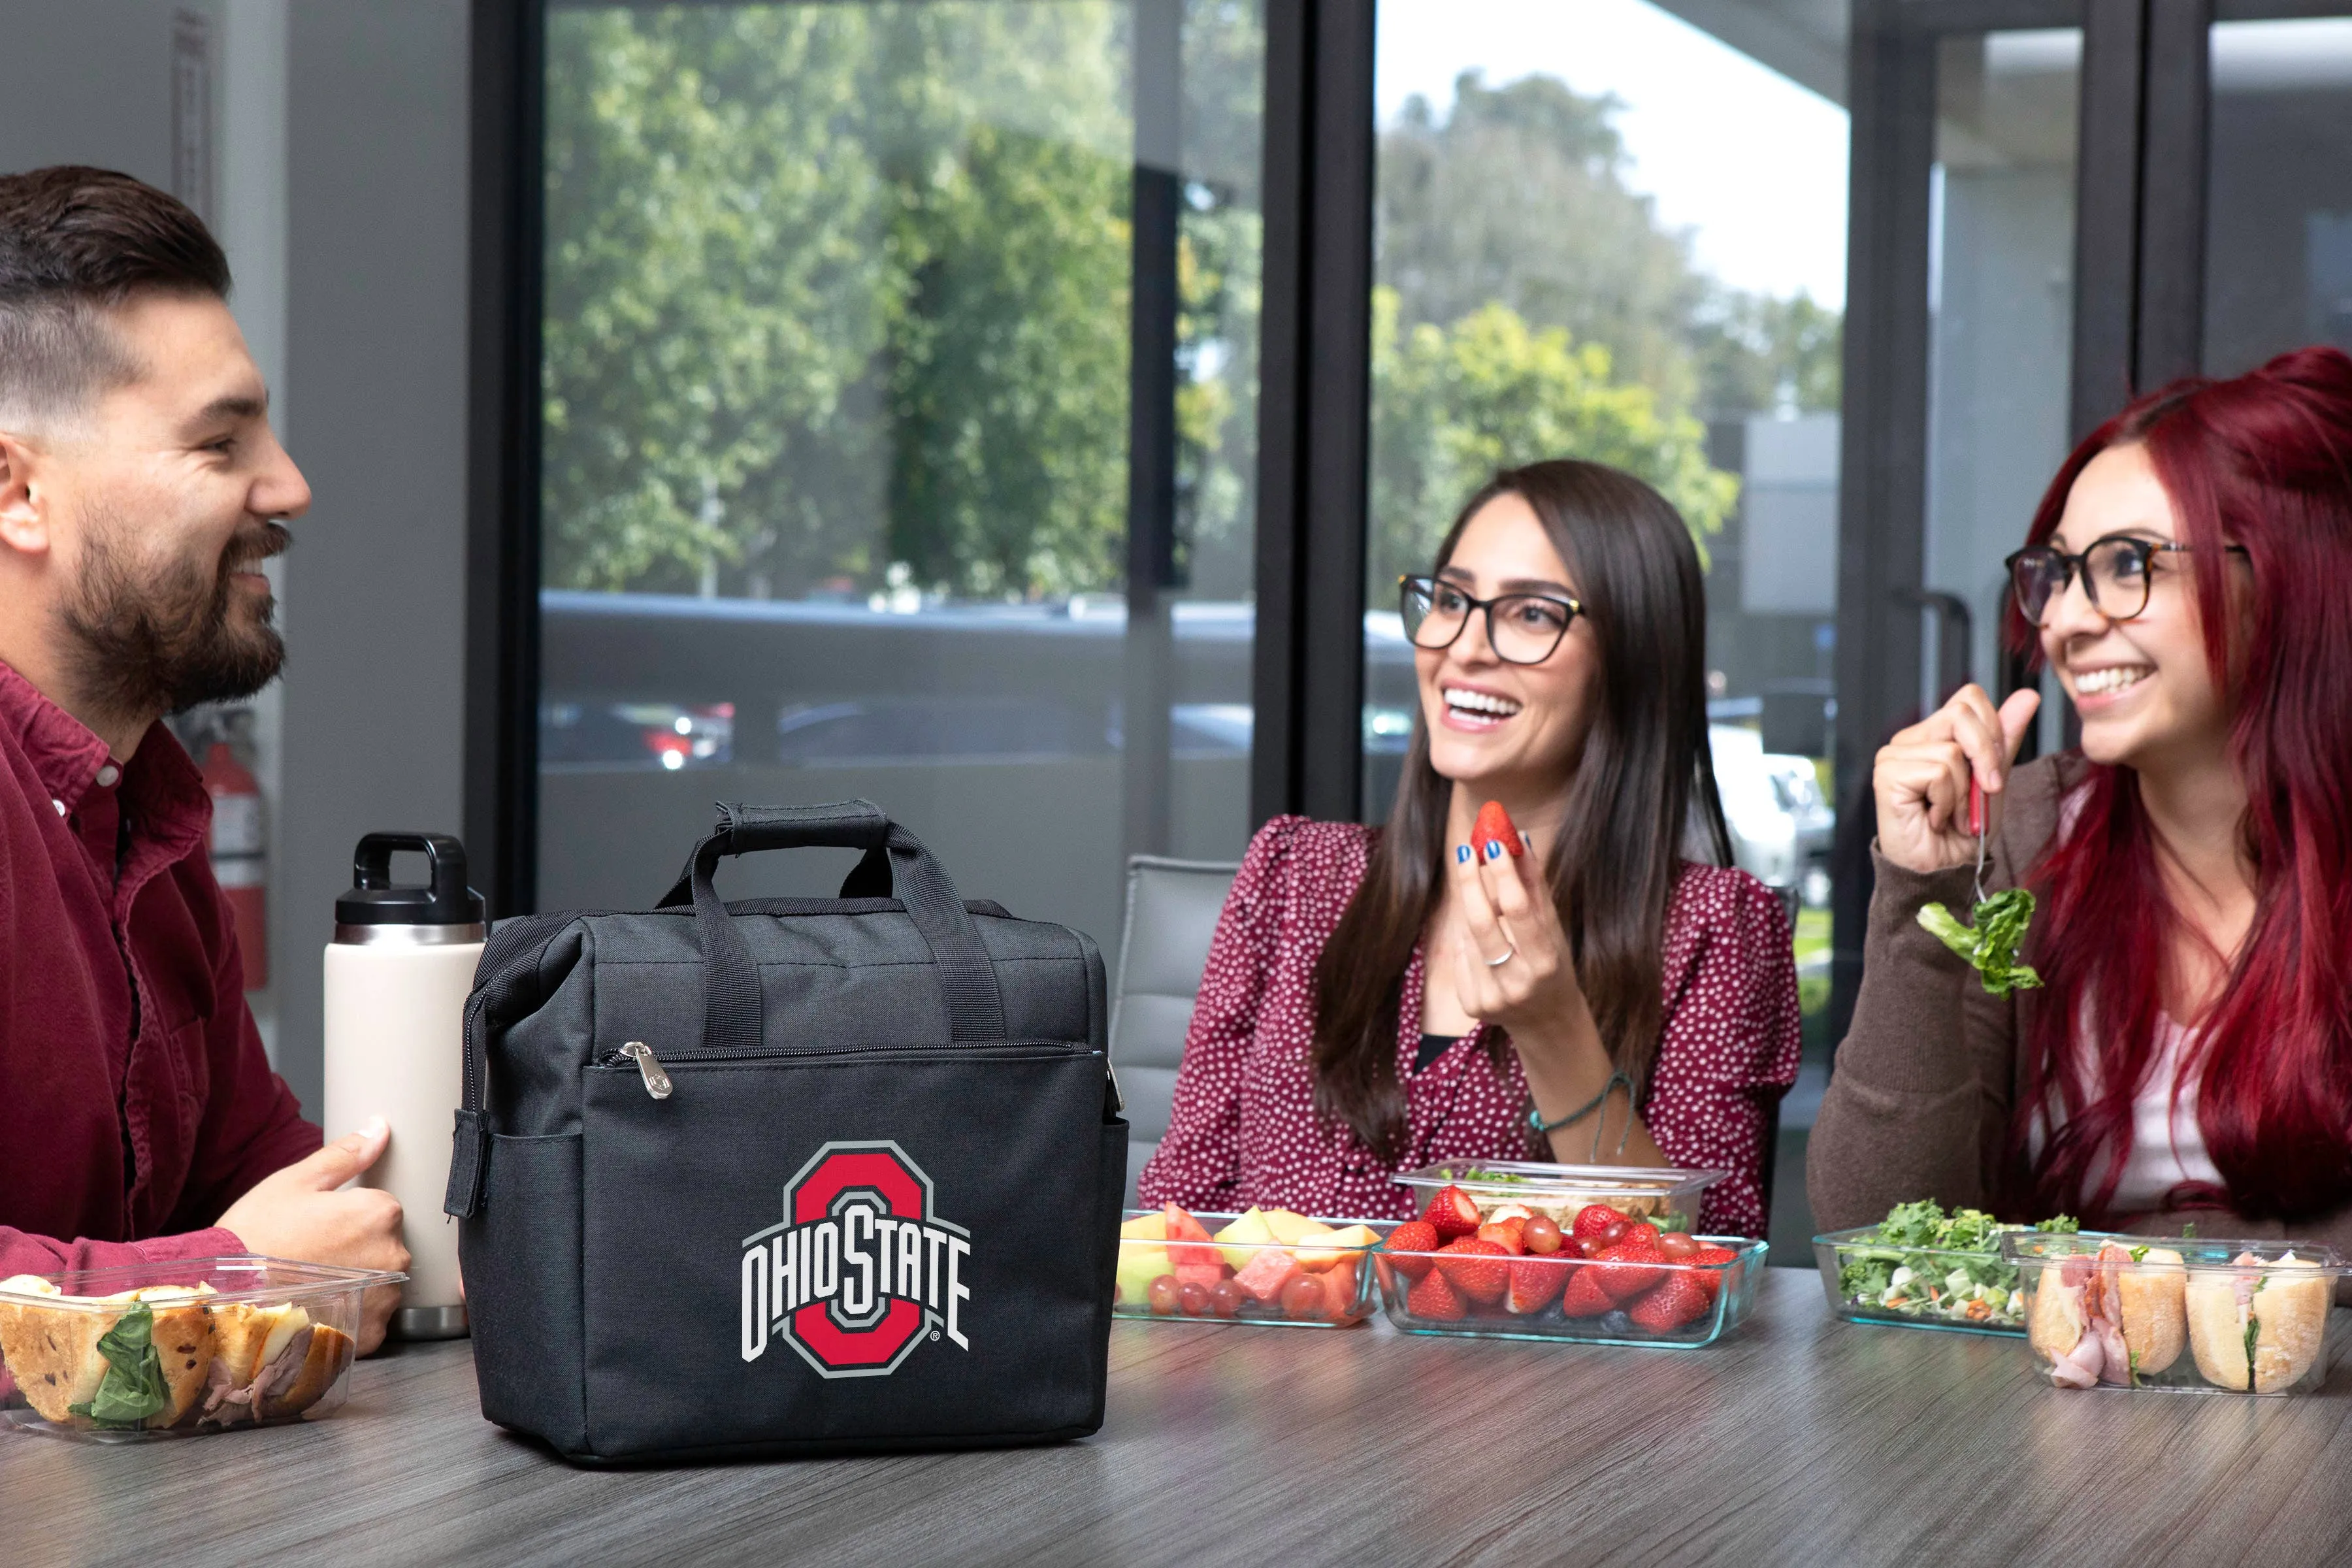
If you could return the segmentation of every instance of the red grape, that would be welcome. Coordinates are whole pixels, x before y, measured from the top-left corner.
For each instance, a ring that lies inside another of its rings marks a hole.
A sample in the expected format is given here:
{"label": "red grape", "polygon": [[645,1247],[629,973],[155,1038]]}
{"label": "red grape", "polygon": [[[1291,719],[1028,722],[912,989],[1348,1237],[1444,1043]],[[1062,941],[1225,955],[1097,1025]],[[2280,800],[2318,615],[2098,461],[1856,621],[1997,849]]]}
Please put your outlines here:
{"label": "red grape", "polygon": [[1231,1318],[1236,1316],[1248,1298],[1240,1287],[1230,1278],[1219,1281],[1208,1293],[1210,1309],[1213,1314],[1221,1318]]}
{"label": "red grape", "polygon": [[1528,1219],[1522,1230],[1521,1242],[1528,1253],[1540,1255],[1549,1255],[1559,1251],[1563,1242],[1562,1233],[1558,1224],[1548,1216],[1538,1215]]}
{"label": "red grape", "polygon": [[1279,1298],[1281,1309],[1285,1315],[1295,1318],[1318,1318],[1324,1316],[1325,1294],[1322,1279],[1318,1276],[1301,1272],[1285,1284]]}
{"label": "red grape", "polygon": [[1605,1244],[1612,1245],[1622,1240],[1632,1223],[1622,1218],[1608,1226],[1601,1235]]}
{"label": "red grape", "polygon": [[1686,1233],[1670,1232],[1661,1236],[1656,1244],[1659,1251],[1669,1259],[1680,1260],[1689,1258],[1698,1249],[1698,1243]]}
{"label": "red grape", "polygon": [[1192,1316],[1205,1315],[1209,1308],[1209,1289],[1196,1281],[1186,1281],[1179,1287],[1179,1303],[1183,1313]]}
{"label": "red grape", "polygon": [[1163,1275],[1154,1279],[1147,1289],[1150,1311],[1160,1315],[1172,1315],[1179,1310],[1179,1285],[1173,1275]]}

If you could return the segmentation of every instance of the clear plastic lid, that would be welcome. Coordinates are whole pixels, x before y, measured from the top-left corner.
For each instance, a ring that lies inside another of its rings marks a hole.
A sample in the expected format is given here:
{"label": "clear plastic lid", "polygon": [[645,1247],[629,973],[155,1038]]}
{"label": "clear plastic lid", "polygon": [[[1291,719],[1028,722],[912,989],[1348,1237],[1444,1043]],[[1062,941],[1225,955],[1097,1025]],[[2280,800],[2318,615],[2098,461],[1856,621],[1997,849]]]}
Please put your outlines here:
{"label": "clear plastic lid", "polygon": [[1728,1173],[1616,1165],[1580,1165],[1517,1161],[1453,1161],[1395,1174],[1391,1180],[1415,1191],[1417,1203],[1446,1185],[1459,1187],[1484,1209],[1512,1203],[1548,1212],[1603,1202],[1638,1218],[1664,1213],[1692,1216],[1703,1190],[1724,1179]]}
{"label": "clear plastic lid", "polygon": [[[403,1272],[353,1268],[277,1259],[258,1255],[237,1255],[174,1261],[160,1261],[101,1269],[21,1275],[0,1280],[0,1301],[60,1310],[116,1311],[125,1303],[107,1300],[129,1291],[208,1288],[203,1298],[210,1305],[299,1300],[304,1297],[402,1283],[409,1277]],[[33,1279],[52,1288],[44,1291],[22,1285]]]}

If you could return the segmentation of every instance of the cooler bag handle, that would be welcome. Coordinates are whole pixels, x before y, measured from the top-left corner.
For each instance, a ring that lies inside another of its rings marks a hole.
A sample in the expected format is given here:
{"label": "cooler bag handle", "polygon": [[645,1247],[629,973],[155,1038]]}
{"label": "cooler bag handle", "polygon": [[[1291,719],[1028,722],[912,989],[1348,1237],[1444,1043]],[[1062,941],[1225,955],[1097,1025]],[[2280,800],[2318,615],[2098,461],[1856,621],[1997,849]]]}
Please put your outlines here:
{"label": "cooler bag handle", "polygon": [[855,800],[812,805],[760,808],[720,802],[713,832],[697,846],[687,868],[656,907],[668,908],[692,901],[704,955],[706,1050],[754,1053],[763,1046],[762,1001],[756,962],[713,885],[713,874],[721,857],[794,847],[847,847],[887,852],[897,893],[929,946],[945,994],[952,1040],[992,1041],[1007,1038],[1001,993],[992,962],[945,867],[917,837],[868,801]]}

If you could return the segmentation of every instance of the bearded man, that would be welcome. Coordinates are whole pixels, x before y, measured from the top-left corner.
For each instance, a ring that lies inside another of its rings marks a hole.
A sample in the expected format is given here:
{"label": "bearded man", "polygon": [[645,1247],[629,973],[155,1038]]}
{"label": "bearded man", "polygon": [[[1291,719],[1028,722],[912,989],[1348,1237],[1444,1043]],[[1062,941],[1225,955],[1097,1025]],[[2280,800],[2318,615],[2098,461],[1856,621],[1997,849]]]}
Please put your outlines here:
{"label": "bearded man", "polygon": [[[67,166],[0,178],[0,1277],[244,1252],[355,1267],[404,1268],[397,1201],[374,1189],[339,1190],[383,1152],[382,1123],[328,1146],[268,1062],[245,996],[234,921],[205,857],[211,805],[196,769],[161,719],[189,705],[249,695],[275,678],[284,655],[263,562],[283,551],[311,495],[270,427],[266,387],[228,309],[229,270],[220,247],[184,205],[123,174]],[[371,1292],[362,1351],[380,1342],[397,1292]]]}

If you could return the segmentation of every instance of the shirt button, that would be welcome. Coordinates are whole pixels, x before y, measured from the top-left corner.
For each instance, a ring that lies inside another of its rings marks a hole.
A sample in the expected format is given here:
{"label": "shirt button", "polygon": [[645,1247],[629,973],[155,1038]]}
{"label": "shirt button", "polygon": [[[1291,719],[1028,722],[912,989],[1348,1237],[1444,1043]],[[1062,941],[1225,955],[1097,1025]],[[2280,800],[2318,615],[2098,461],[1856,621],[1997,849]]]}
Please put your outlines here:
{"label": "shirt button", "polygon": [[96,781],[100,786],[110,787],[116,784],[121,775],[120,769],[114,764],[110,763],[100,767],[96,775]]}
{"label": "shirt button", "polygon": [[67,815],[67,808],[62,800],[53,798],[52,804],[58,813],[61,817]]}

